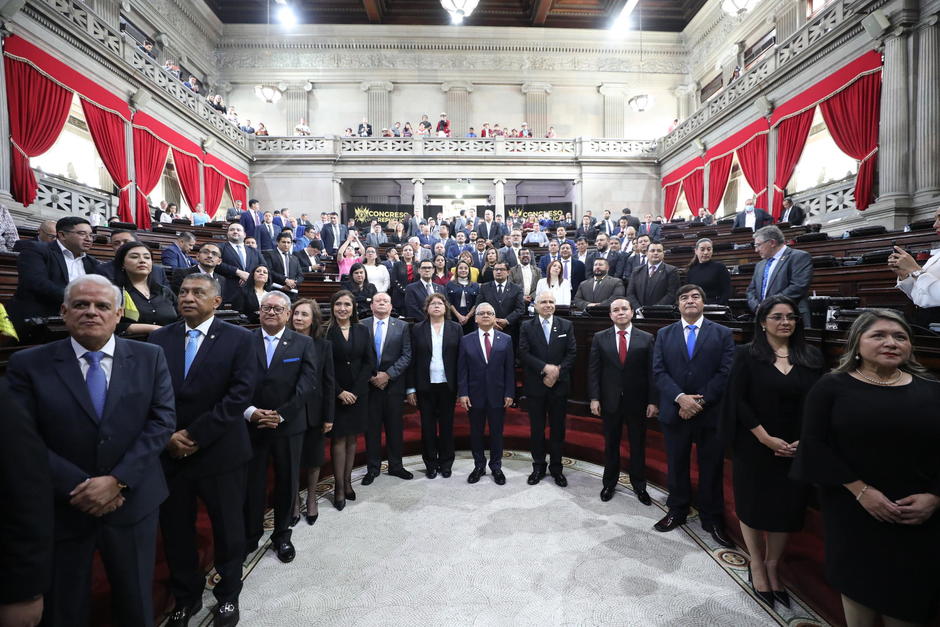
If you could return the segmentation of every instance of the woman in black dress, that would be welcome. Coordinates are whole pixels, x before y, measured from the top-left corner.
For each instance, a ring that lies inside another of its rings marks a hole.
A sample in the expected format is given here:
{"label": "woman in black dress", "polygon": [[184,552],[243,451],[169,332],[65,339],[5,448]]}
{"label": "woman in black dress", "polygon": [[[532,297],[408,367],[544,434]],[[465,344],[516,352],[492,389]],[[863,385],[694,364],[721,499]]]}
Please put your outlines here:
{"label": "woman in black dress", "polygon": [[344,508],[347,499],[355,500],[356,496],[351,484],[351,473],[356,452],[357,435],[365,432],[367,420],[369,381],[375,368],[376,356],[369,330],[358,323],[354,296],[348,290],[340,290],[333,295],[330,303],[331,319],[327,326],[326,339],[331,343],[336,381],[335,394],[336,398],[335,415],[333,422],[331,451],[334,474],[334,505],[339,511]]}
{"label": "woman in black dress", "polygon": [[775,600],[789,608],[789,597],[779,577],[778,568],[790,533],[799,531],[803,525],[807,491],[805,484],[789,478],[792,458],[797,449],[801,428],[801,417],[806,395],[822,374],[823,360],[818,350],[806,343],[796,302],[784,296],[774,296],[762,302],[756,313],[756,326],[753,341],[738,350],[726,399],[729,415],[734,421],[733,481],[736,512],[750,557],[750,571],[754,592],[771,607]]}
{"label": "woman in black dress", "polygon": [[[332,429],[335,410],[335,377],[331,343],[322,337],[322,320],[319,306],[314,299],[300,299],[293,304],[290,326],[294,331],[312,338],[315,344],[317,359],[320,364],[319,377],[313,394],[306,403],[307,430],[304,436],[303,450],[301,458],[301,466],[307,468],[307,498],[305,514],[307,523],[312,526],[318,518],[317,496],[316,492],[320,471],[325,459],[325,441],[324,434]],[[299,519],[299,495],[295,503],[295,519]]]}
{"label": "woman in black dress", "polygon": [[358,317],[366,317],[371,315],[371,302],[377,291],[375,286],[368,282],[367,277],[367,273],[364,266],[361,262],[356,262],[350,268],[349,274],[343,279],[341,287],[349,291],[353,294],[356,301],[356,308]]}
{"label": "woman in black dress", "polygon": [[175,321],[179,318],[176,298],[172,291],[155,280],[152,274],[153,263],[150,248],[140,242],[132,241],[123,245],[116,253],[113,264],[115,271],[114,283],[124,292],[124,314],[117,327],[118,334],[147,334]]}
{"label": "woman in black dress", "polygon": [[484,262],[479,281],[480,285],[490,282],[494,280],[493,272],[496,264],[499,260],[499,256],[496,248],[491,247],[486,250],[484,257]]}
{"label": "woman in black dress", "polygon": [[701,238],[696,243],[694,256],[687,269],[687,277],[686,282],[702,286],[708,296],[706,302],[710,304],[727,305],[732,295],[732,287],[730,273],[724,263],[712,260],[713,250],[713,242],[707,238]]}
{"label": "woman in black dress", "polygon": [[396,262],[391,271],[391,293],[394,309],[400,313],[404,311],[404,296],[405,290],[410,283],[418,280],[418,267],[415,261],[415,249],[409,244],[405,244],[401,250],[401,260]]}
{"label": "woman in black dress", "polygon": [[913,357],[910,326],[896,311],[869,310],[858,317],[849,332],[845,352],[837,368],[818,382],[807,397],[802,435],[793,470],[794,477],[820,485],[824,527],[827,579],[841,594],[848,626],[877,625],[879,614],[885,625],[928,623],[940,610],[940,577],[936,574],[940,555],[940,425],[940,386]]}
{"label": "woman in black dress", "polygon": [[259,265],[252,273],[245,285],[237,292],[232,304],[235,309],[246,316],[249,324],[260,324],[260,303],[265,293],[270,292],[271,279],[267,266]]}

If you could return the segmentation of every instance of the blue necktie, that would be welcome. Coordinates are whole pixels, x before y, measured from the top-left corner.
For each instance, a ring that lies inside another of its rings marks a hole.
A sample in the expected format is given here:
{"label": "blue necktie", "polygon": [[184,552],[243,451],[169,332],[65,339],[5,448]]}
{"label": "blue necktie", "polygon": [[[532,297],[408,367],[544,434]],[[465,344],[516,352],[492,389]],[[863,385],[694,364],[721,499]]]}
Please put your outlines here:
{"label": "blue necktie", "polygon": [[267,367],[270,367],[276,348],[278,338],[275,336],[269,336],[265,335],[266,345],[266,361]]}
{"label": "blue necktie", "polygon": [[185,348],[184,363],[184,380],[188,375],[188,373],[197,353],[198,348],[197,339],[201,336],[201,331],[194,329],[187,332],[189,338]]}
{"label": "blue necktie", "polygon": [[94,408],[99,418],[102,417],[107,394],[107,379],[103,369],[101,367],[100,363],[105,353],[99,351],[88,351],[83,356],[89,366],[86,376],[86,385]]}
{"label": "blue necktie", "polygon": [[688,357],[691,359],[693,355],[696,342],[696,325],[688,325],[689,333],[687,339],[687,349]]}
{"label": "blue necktie", "polygon": [[375,336],[374,337],[375,349],[377,360],[377,364],[381,363],[381,359],[383,340],[383,327],[384,321],[380,320],[376,322]]}
{"label": "blue necktie", "polygon": [[545,337],[546,343],[549,343],[550,339],[551,328],[548,319],[543,319],[542,323],[543,327],[543,332]]}
{"label": "blue necktie", "polygon": [[765,298],[768,286],[768,280],[772,264],[774,261],[774,257],[768,259],[763,270],[762,284],[761,291],[761,301]]}

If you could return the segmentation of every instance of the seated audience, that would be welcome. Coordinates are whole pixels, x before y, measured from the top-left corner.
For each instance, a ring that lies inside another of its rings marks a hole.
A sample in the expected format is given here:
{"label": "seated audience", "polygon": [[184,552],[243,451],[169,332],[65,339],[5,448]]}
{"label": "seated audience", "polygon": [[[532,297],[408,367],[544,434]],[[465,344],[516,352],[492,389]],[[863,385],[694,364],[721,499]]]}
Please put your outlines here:
{"label": "seated audience", "polygon": [[802,207],[794,204],[792,199],[788,197],[783,200],[783,208],[780,221],[795,226],[801,225],[805,222],[806,214]]}
{"label": "seated audience", "polygon": [[175,294],[167,287],[159,283],[151,272],[153,267],[151,251],[146,245],[136,241],[131,241],[121,247],[116,254],[114,260],[115,275],[113,281],[116,286],[122,290],[123,302],[122,316],[117,329],[120,334],[145,335],[179,319]]}
{"label": "seated audience", "polygon": [[[940,307],[940,262],[940,254],[933,254],[921,267],[913,257],[900,246],[894,246],[894,252],[888,257],[888,267],[897,275],[897,286],[915,305],[915,323],[926,326],[933,322],[940,322],[936,314],[937,310],[932,308]],[[940,207],[934,213],[934,230],[940,236]]]}

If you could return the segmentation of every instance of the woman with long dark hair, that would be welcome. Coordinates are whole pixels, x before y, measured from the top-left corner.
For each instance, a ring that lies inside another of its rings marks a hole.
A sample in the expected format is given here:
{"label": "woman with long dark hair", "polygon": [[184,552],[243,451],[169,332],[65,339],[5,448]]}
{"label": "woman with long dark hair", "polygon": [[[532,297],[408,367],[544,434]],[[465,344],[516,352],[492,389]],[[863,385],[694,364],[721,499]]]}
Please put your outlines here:
{"label": "woman with long dark hair", "polygon": [[341,287],[351,292],[354,296],[356,300],[357,315],[360,317],[367,317],[370,313],[371,302],[377,291],[374,285],[368,282],[366,269],[362,263],[358,262],[350,267],[349,274],[342,281]]}
{"label": "woman with long dark hair", "polygon": [[447,267],[447,260],[445,256],[441,254],[435,254],[432,260],[432,262],[434,269],[431,282],[445,287],[450,282],[451,276]]}
{"label": "woman with long dark hair", "polygon": [[401,313],[404,309],[404,296],[405,290],[410,283],[418,280],[418,266],[416,262],[414,248],[409,244],[405,244],[401,250],[401,259],[395,263],[391,272],[392,294],[393,307]]}
{"label": "woman with long dark hair", "polygon": [[480,284],[484,284],[494,280],[493,272],[496,264],[498,263],[499,259],[498,251],[492,247],[488,247],[484,255],[484,262],[479,281]]}
{"label": "woman with long dark hair", "polygon": [[473,331],[474,326],[474,312],[480,289],[480,285],[471,279],[471,273],[473,269],[467,260],[461,259],[455,266],[455,276],[446,286],[446,293],[450,311],[458,324],[462,326],[465,332]]}
{"label": "woman with long dark hair", "polygon": [[702,286],[708,296],[707,303],[712,304],[727,305],[732,295],[732,287],[730,273],[724,263],[712,260],[713,252],[713,241],[707,238],[702,238],[697,241],[695,246],[694,255],[687,268],[687,282]]}
{"label": "woman with long dark hair", "polygon": [[113,263],[115,275],[113,283],[123,291],[124,299],[124,314],[117,328],[119,334],[147,334],[175,321],[180,317],[176,306],[177,300],[172,291],[155,280],[152,273],[153,266],[152,253],[147,245],[137,241],[130,241],[122,246],[115,255]]}
{"label": "woman with long dark hair", "polygon": [[254,270],[246,283],[237,293],[232,303],[234,308],[246,316],[249,324],[260,324],[260,304],[264,294],[270,291],[271,281],[270,273],[267,267],[259,264]]}

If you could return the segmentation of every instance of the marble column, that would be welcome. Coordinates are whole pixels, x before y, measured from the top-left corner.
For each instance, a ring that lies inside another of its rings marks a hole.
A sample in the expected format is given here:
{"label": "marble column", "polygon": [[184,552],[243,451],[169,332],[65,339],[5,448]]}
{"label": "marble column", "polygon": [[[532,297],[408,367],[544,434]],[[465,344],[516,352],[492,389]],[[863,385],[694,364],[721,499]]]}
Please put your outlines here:
{"label": "marble column", "polygon": [[907,47],[908,40],[906,28],[896,28],[885,40],[884,62],[880,116],[880,147],[878,157],[879,185],[879,199],[898,198],[909,197],[910,149],[908,83],[909,65]]}
{"label": "marble column", "polygon": [[688,118],[692,110],[691,104],[691,98],[692,88],[688,85],[679,85],[673,91],[677,104],[675,117],[679,119],[680,122]]}
{"label": "marble column", "polygon": [[293,135],[293,129],[303,119],[309,123],[308,95],[310,90],[307,87],[312,85],[308,82],[304,84],[289,84],[283,93],[285,106],[285,135]]}
{"label": "marble column", "polygon": [[503,215],[505,218],[505,188],[506,180],[501,178],[493,179],[494,187],[494,193],[493,197],[495,208],[495,215]]}
{"label": "marble column", "polygon": [[10,142],[9,117],[6,94],[5,75],[5,63],[0,63],[0,93],[5,94],[0,99],[0,200],[13,200],[10,194],[11,186],[11,153],[12,145]]}
{"label": "marble column", "polygon": [[94,5],[94,13],[116,31],[120,31],[121,4],[121,0],[95,0]]}
{"label": "marble column", "polygon": [[425,180],[420,178],[411,179],[413,186],[413,210],[414,216],[420,220],[424,214],[423,208],[424,204],[424,194],[423,185]]}
{"label": "marble column", "polygon": [[134,158],[133,135],[133,125],[129,122],[125,124],[125,140],[126,162],[128,177],[130,183],[128,188],[129,200],[128,207],[133,220],[136,224],[137,216],[136,209],[137,201],[136,172]]}
{"label": "marble column", "polygon": [[604,98],[604,137],[609,138],[620,138],[624,137],[625,127],[625,93],[628,85],[620,84],[602,84],[599,88],[599,92]]}
{"label": "marble column", "polygon": [[917,113],[916,118],[915,167],[916,195],[921,196],[936,196],[940,190],[940,79],[940,32],[938,32],[938,15],[933,15],[922,24],[918,31],[918,67],[916,88],[918,92],[916,98]]}
{"label": "marble column", "polygon": [[373,129],[373,138],[381,135],[381,129],[390,127],[390,117],[389,94],[393,87],[393,83],[386,81],[369,81],[361,83],[361,88],[367,95],[367,118]]}
{"label": "marble column", "polygon": [[[451,123],[451,137],[465,137],[471,124],[471,111],[470,94],[473,90],[473,84],[464,81],[444,82],[440,88],[445,94],[446,103],[445,110]],[[479,128],[476,133],[479,134]]]}
{"label": "marble column", "polygon": [[332,181],[333,185],[332,202],[332,210],[336,212],[337,214],[342,215],[342,179],[334,178]]}
{"label": "marble column", "polygon": [[805,0],[786,0],[781,3],[776,12],[774,17],[774,21],[776,29],[776,41],[781,42],[793,35],[806,21],[806,11]]}
{"label": "marble column", "polygon": [[550,124],[550,117],[549,96],[552,90],[552,84],[540,82],[530,82],[522,84],[522,91],[525,96],[525,120],[534,137],[544,137]]}

